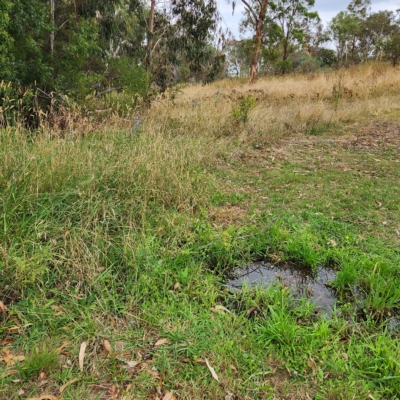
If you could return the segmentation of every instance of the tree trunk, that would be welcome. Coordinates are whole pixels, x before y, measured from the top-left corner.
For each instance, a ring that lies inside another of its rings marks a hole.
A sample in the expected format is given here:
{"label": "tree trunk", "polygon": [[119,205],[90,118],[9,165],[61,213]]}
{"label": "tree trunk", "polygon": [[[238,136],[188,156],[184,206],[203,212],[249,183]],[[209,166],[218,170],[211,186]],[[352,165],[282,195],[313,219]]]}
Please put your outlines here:
{"label": "tree trunk", "polygon": [[250,84],[252,84],[256,82],[258,78],[258,66],[259,58],[261,50],[262,42],[258,37],[255,50],[253,55],[251,64],[250,69]]}
{"label": "tree trunk", "polygon": [[50,9],[51,14],[50,16],[51,20],[51,24],[50,43],[50,51],[52,55],[54,51],[55,35],[55,0],[50,0]]}
{"label": "tree trunk", "polygon": [[151,0],[151,5],[149,21],[148,36],[147,50],[146,65],[146,69],[149,70],[151,66],[151,57],[152,51],[154,44],[154,23],[155,5],[155,1],[157,0]]}
{"label": "tree trunk", "polygon": [[268,3],[268,0],[262,0],[262,2],[258,16],[256,22],[256,44],[250,68],[250,84],[255,83],[258,77],[258,66],[259,58],[263,41],[262,38],[262,27]]}

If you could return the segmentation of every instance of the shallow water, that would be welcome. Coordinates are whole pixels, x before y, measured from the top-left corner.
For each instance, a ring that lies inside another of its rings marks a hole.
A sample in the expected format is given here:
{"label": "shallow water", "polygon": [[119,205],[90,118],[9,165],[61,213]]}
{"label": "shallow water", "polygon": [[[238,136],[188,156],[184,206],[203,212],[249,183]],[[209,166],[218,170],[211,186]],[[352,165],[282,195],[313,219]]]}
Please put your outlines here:
{"label": "shallow water", "polygon": [[336,274],[332,269],[320,267],[314,273],[309,269],[302,268],[289,264],[285,264],[275,265],[262,262],[251,264],[248,268],[236,270],[232,279],[227,282],[228,285],[235,288],[241,288],[242,284],[247,284],[251,286],[267,286],[279,281],[284,285],[290,288],[296,298],[308,298],[316,307],[326,314],[330,314],[336,301],[336,298],[332,290],[327,285],[336,278]]}

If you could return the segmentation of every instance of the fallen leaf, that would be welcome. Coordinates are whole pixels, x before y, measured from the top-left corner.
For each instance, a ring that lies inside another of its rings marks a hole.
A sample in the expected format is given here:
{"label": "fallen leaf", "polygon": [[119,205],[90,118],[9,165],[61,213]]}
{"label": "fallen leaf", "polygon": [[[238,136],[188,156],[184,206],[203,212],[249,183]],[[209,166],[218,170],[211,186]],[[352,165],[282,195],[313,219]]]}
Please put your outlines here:
{"label": "fallen leaf", "polygon": [[11,334],[19,334],[20,332],[20,327],[16,325],[12,326],[8,328],[7,329],[8,333]]}
{"label": "fallen leaf", "polygon": [[6,338],[4,339],[0,342],[0,346],[2,347],[10,345],[13,343],[14,343],[14,339],[10,338]]}
{"label": "fallen leaf", "polygon": [[62,342],[62,345],[55,351],[59,354],[64,354],[64,351],[63,351],[65,347],[70,343],[68,342],[70,341],[66,340]]}
{"label": "fallen leaf", "polygon": [[205,359],[206,364],[211,373],[212,377],[218,382],[219,382],[219,380],[218,376],[215,371],[213,367],[212,368],[208,361],[209,360]]}
{"label": "fallen leaf", "polygon": [[54,311],[55,311],[55,315],[58,315],[59,316],[64,314],[65,312],[63,308],[63,307],[55,305],[53,305],[49,307]]}
{"label": "fallen leaf", "polygon": [[78,379],[73,379],[69,381],[65,383],[65,384],[61,386],[59,390],[61,395],[63,392],[66,388],[74,383],[78,382],[80,380]]}
{"label": "fallen leaf", "polygon": [[104,340],[103,342],[103,346],[107,356],[110,356],[112,351],[110,343],[108,340]]}
{"label": "fallen leaf", "polygon": [[51,395],[42,395],[41,397],[37,398],[30,398],[27,400],[61,400],[60,397],[58,397]]}
{"label": "fallen leaf", "polygon": [[46,375],[44,372],[41,372],[39,376],[39,380],[40,378],[41,380],[45,379]]}
{"label": "fallen leaf", "polygon": [[253,306],[253,307],[250,308],[246,313],[246,317],[249,317],[259,312],[259,309],[258,308]]}
{"label": "fallen leaf", "polygon": [[138,361],[127,361],[126,363],[129,368],[134,368],[139,365],[140,365],[140,362]]}
{"label": "fallen leaf", "polygon": [[236,374],[238,373],[238,372],[237,368],[233,365],[231,365],[229,366],[232,371]]}
{"label": "fallen leaf", "polygon": [[316,364],[315,360],[312,359],[311,354],[310,357],[308,361],[307,360],[307,365],[312,368],[313,374],[314,377],[317,374],[318,370],[317,364]]}
{"label": "fallen leaf", "polygon": [[349,357],[347,353],[343,353],[343,357],[347,362],[349,359]]}
{"label": "fallen leaf", "polygon": [[158,347],[169,343],[169,339],[164,338],[166,339],[161,339],[157,341],[154,345],[154,347]]}
{"label": "fallen leaf", "polygon": [[16,356],[10,353],[10,350],[6,348],[7,349],[3,349],[2,354],[2,358],[1,356],[0,361],[2,361],[8,366],[12,366],[16,364],[18,362],[23,361],[25,360],[25,356]]}
{"label": "fallen leaf", "polygon": [[222,311],[225,312],[230,313],[230,311],[225,307],[221,305],[217,305],[217,306],[211,308],[210,310],[214,312],[217,312],[218,313]]}
{"label": "fallen leaf", "polygon": [[175,400],[176,398],[172,392],[168,392],[164,395],[163,400]]}
{"label": "fallen leaf", "polygon": [[22,389],[21,388],[18,392],[18,396],[23,396],[25,393],[26,392]]}
{"label": "fallen leaf", "polygon": [[[10,320],[12,320],[16,326],[20,326],[21,324],[21,323],[18,318],[17,316],[13,315],[14,316],[10,316]],[[26,326],[33,325],[31,324],[27,324],[29,325],[24,325]]]}
{"label": "fallen leaf", "polygon": [[5,372],[1,375],[0,376],[2,379],[7,377],[13,375],[19,374],[19,371],[17,370],[9,370]]}
{"label": "fallen leaf", "polygon": [[87,344],[86,342],[82,342],[80,349],[79,356],[79,367],[81,372],[83,372],[84,362],[85,352]]}
{"label": "fallen leaf", "polygon": [[125,393],[128,393],[129,391],[134,385],[135,384],[132,383],[128,384],[125,390]]}
{"label": "fallen leaf", "polygon": [[151,368],[147,368],[146,371],[153,376],[157,378],[161,377],[160,376],[159,372],[153,367],[154,368],[149,369]]}
{"label": "fallen leaf", "polygon": [[0,313],[3,314],[3,319],[5,319],[7,312],[7,308],[1,300],[0,302]]}

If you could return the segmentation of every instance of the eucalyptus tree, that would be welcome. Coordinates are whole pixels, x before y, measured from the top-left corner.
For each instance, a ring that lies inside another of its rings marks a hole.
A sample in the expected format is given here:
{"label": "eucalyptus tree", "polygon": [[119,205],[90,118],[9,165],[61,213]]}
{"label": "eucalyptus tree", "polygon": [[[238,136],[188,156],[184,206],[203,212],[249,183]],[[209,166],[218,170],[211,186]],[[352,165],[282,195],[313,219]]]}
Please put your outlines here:
{"label": "eucalyptus tree", "polygon": [[383,44],[385,52],[385,56],[389,59],[393,67],[396,67],[398,62],[400,58],[400,29],[396,29],[396,30],[391,36],[391,37],[386,39]]}
{"label": "eucalyptus tree", "polygon": [[228,37],[228,33],[222,31],[219,23],[220,17],[216,0],[172,0],[159,2],[155,0],[150,0],[147,41],[147,53],[145,61],[146,68],[152,73],[159,86],[165,87],[168,76],[176,75],[177,65],[185,66],[190,76],[195,76],[204,81],[211,79],[223,69],[224,56],[222,49]]}
{"label": "eucalyptus tree", "polygon": [[396,18],[394,13],[390,11],[382,11],[371,14],[360,23],[359,36],[359,50],[362,55],[363,61],[367,61],[371,56],[381,60],[383,57],[385,48],[385,44],[398,29]]}
{"label": "eucalyptus tree", "polygon": [[[282,49],[282,56],[281,56],[283,67],[287,62],[289,57],[296,49],[300,48],[310,41],[310,33],[312,26],[316,26],[320,22],[320,18],[318,12],[312,10],[315,4],[315,0],[275,0],[271,2],[269,12],[272,20],[278,25],[280,33],[280,45]],[[282,72],[285,73],[285,68],[282,68]]]}
{"label": "eucalyptus tree", "polygon": [[[257,79],[258,75],[258,69],[261,52],[264,43],[265,37],[263,33],[263,27],[267,18],[267,10],[270,0],[241,0],[245,9],[245,18],[247,21],[247,26],[250,27],[254,34],[253,38],[254,42],[250,67],[250,83],[254,83]],[[233,13],[237,3],[233,0],[232,3]],[[227,0],[229,4],[232,0]]]}
{"label": "eucalyptus tree", "polygon": [[349,60],[349,54],[352,61],[356,61],[354,59],[357,48],[357,43],[360,26],[360,19],[355,15],[346,11],[341,11],[332,19],[328,26],[328,34],[336,48],[338,64],[347,64]]}
{"label": "eucalyptus tree", "polygon": [[350,13],[357,16],[361,19],[363,19],[367,18],[367,16],[371,14],[371,0],[352,0],[348,6],[347,9]]}
{"label": "eucalyptus tree", "polygon": [[[290,67],[289,57],[296,50],[310,44],[318,27],[320,19],[318,13],[312,10],[315,4],[315,0],[270,0],[262,20],[261,27],[258,33],[259,39],[255,42],[262,45],[261,50],[262,58],[267,64],[272,62],[273,64],[277,65],[280,72],[285,73]],[[248,6],[245,10],[244,18],[241,23],[241,29],[245,31],[254,30],[255,22],[259,22],[260,19],[256,20],[254,11],[253,13]],[[259,1],[256,10],[259,10],[261,4]],[[256,59],[258,64],[259,58]]]}

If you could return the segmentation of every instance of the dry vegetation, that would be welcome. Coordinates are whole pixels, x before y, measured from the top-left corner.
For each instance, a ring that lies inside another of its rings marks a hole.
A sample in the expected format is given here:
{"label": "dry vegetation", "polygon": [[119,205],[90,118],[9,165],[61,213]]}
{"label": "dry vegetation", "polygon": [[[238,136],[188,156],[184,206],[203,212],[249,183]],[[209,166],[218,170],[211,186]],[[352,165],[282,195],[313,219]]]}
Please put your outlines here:
{"label": "dry vegetation", "polygon": [[[380,116],[386,113],[399,110],[400,106],[400,71],[384,64],[373,64],[365,66],[357,66],[344,70],[306,75],[294,75],[261,79],[254,85],[249,85],[247,81],[227,80],[202,87],[197,85],[185,87],[175,101],[162,104],[155,102],[149,115],[152,121],[169,121],[170,126],[177,133],[184,133],[196,136],[234,136],[238,135],[241,141],[262,145],[266,145],[289,135],[307,132],[310,128],[318,129],[336,124],[361,122],[366,119]],[[253,96],[257,102],[257,106],[252,112],[250,120],[245,128],[232,126],[232,109],[242,97]],[[335,87],[338,94],[333,94]]]}

